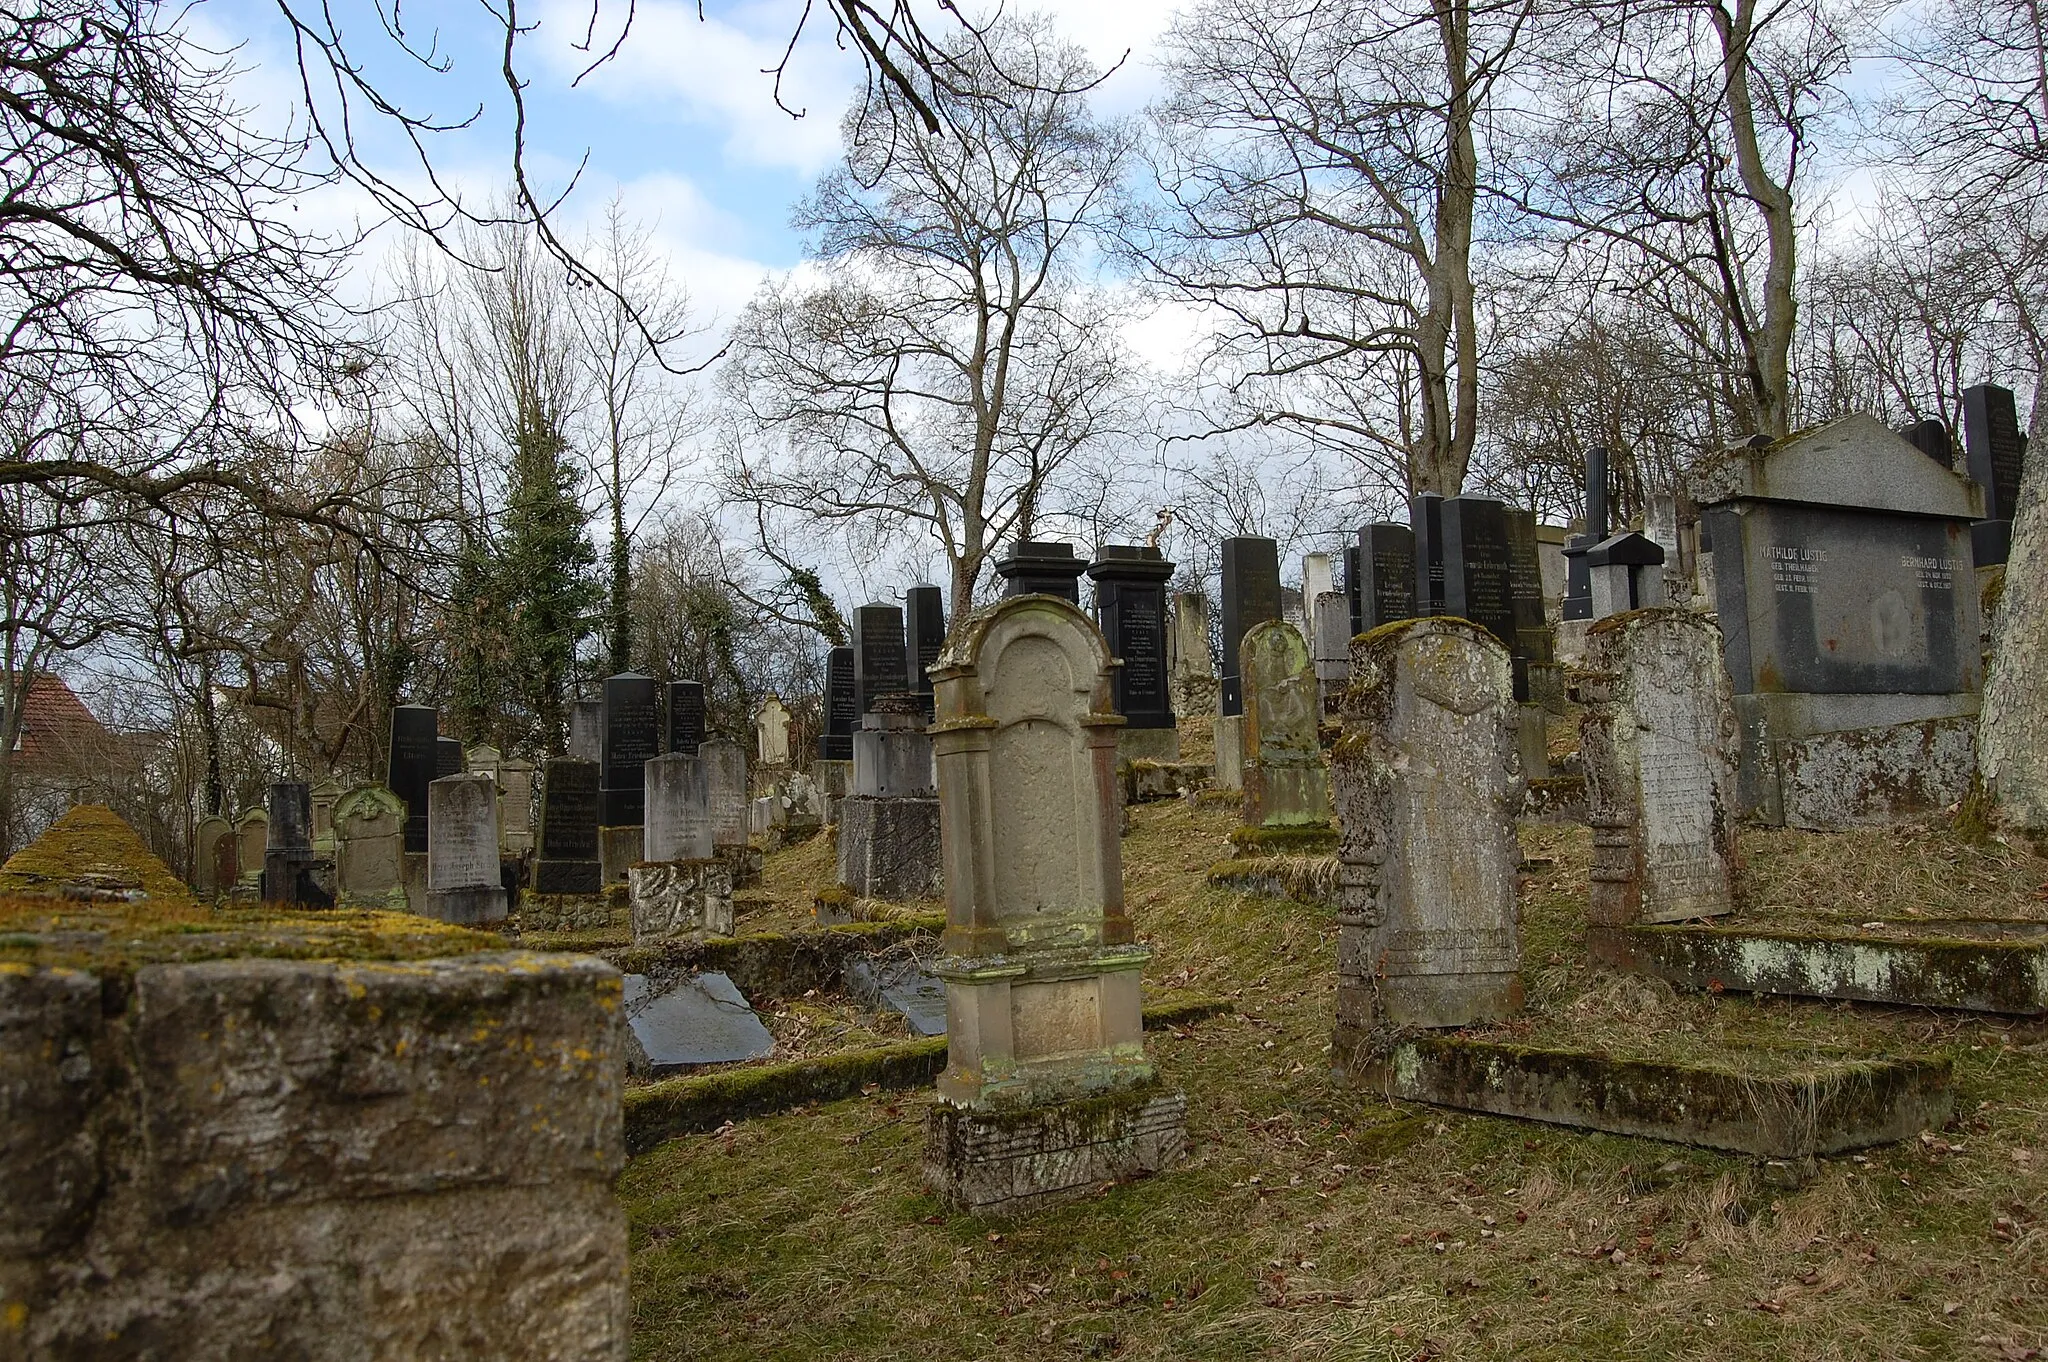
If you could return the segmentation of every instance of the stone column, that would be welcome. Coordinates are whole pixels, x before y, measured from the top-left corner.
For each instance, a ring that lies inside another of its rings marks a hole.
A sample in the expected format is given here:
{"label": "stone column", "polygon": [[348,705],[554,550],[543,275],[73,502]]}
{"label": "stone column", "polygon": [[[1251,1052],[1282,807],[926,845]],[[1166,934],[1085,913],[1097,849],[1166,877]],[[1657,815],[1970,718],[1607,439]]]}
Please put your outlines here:
{"label": "stone column", "polygon": [[1595,848],[1587,915],[1591,924],[1607,927],[1678,921],[1732,912],[1735,853],[1736,757],[1740,741],[1718,628],[1698,614],[1666,607],[1602,619],[1587,632],[1587,669],[1574,679],[1585,706],[1580,728]]}
{"label": "stone column", "polygon": [[464,925],[481,925],[503,920],[508,912],[499,855],[498,802],[495,780],[483,775],[457,775],[437,779],[429,787],[430,826],[426,915],[447,922]]}
{"label": "stone column", "polygon": [[1469,621],[1441,616],[1382,629],[1353,641],[1352,673],[1334,771],[1340,827],[1338,992],[1332,1060],[1340,1073],[1367,1073],[1382,1039],[1395,1028],[1461,1026],[1499,1020],[1521,1009],[1515,877],[1520,855],[1515,826],[1525,786],[1516,749],[1510,654],[1497,638]]}

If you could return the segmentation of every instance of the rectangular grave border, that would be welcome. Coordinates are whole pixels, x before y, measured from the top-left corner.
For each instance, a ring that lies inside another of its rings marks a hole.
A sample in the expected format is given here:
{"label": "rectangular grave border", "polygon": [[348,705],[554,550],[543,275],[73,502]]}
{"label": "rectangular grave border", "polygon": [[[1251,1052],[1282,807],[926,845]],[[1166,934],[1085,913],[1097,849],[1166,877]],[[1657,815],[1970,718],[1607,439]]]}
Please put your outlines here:
{"label": "rectangular grave border", "polygon": [[1425,1036],[1400,1042],[1356,1074],[1357,1085],[1400,1099],[1601,1132],[1726,1150],[1768,1158],[1798,1160],[1900,1141],[1945,1124],[1955,1105],[1948,1060],[1926,1058],[1857,1059],[1811,1065],[1802,1072],[1780,1076],[1749,1075],[1707,1064],[1619,1058],[1599,1052],[1533,1047],[1454,1036]]}
{"label": "rectangular grave border", "polygon": [[1907,1006],[1935,1007],[2029,1017],[2048,1015],[2048,923],[2031,923],[2043,932],[2031,940],[1942,935],[1939,921],[1911,923],[1920,933],[1912,938],[1881,938],[1845,932],[1837,935],[1677,925],[1588,929],[1587,946],[1593,960],[1620,971],[1654,977],[1694,990],[1773,994]]}
{"label": "rectangular grave border", "polygon": [[[715,1131],[730,1122],[779,1113],[812,1103],[835,1101],[857,1096],[870,1086],[895,1091],[922,1088],[934,1083],[947,1062],[948,1038],[942,1036],[874,1047],[779,1065],[760,1066],[668,1079],[628,1090],[624,1096],[625,1143],[629,1157],[644,1153],[677,1136]],[[1143,1014],[1147,1028],[1191,1023],[1236,1010],[1236,1004],[1218,998],[1196,998],[1148,1006]]]}

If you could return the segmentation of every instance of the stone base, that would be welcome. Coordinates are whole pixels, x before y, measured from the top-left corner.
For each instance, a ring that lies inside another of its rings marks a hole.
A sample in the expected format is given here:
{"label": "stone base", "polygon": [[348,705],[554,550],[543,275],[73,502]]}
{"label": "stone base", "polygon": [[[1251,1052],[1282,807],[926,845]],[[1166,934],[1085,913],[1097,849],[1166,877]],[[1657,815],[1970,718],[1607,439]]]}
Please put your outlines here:
{"label": "stone base", "polygon": [[1177,763],[1180,758],[1180,746],[1178,729],[1174,727],[1155,727],[1139,728],[1127,726],[1118,733],[1118,761],[1120,765],[1128,765],[1140,761],[1159,763]]}
{"label": "stone base", "polygon": [[1333,1067],[1340,1073],[1357,1073],[1370,1066],[1384,1035],[1394,1030],[1449,1029],[1508,1020],[1520,1014],[1524,1004],[1524,989],[1518,974],[1406,975],[1377,979],[1357,971],[1368,962],[1348,959],[1350,931],[1340,933],[1336,1017],[1332,1040]]}
{"label": "stone base", "polygon": [[520,894],[518,915],[522,931],[584,931],[623,927],[630,929],[630,909],[616,906],[611,895],[595,894],[551,894],[530,891]]}
{"label": "stone base", "polygon": [[1967,796],[1975,770],[1976,697],[1972,695],[1743,695],[1734,698],[1744,737],[1738,773],[1738,801],[1743,814],[1766,824],[1826,831],[1887,824],[1943,810]]}
{"label": "stone base", "polygon": [[1587,944],[1595,960],[1619,970],[1661,978],[1683,987],[1958,1009],[2024,1016],[2048,1016],[2048,922],[1995,920],[1947,923],[1922,921],[1885,924],[1913,934],[1888,938],[1872,934],[1829,937],[1725,928],[1662,926],[1588,929]]}
{"label": "stone base", "polygon": [[426,893],[424,916],[455,925],[481,925],[504,921],[508,915],[507,894],[501,886],[481,886],[449,890],[430,890]]}
{"label": "stone base", "polygon": [[840,802],[851,793],[853,786],[853,765],[850,758],[845,760],[815,759],[810,766],[809,773],[819,804],[819,814],[825,824],[838,822]]}
{"label": "stone base", "polygon": [[1130,763],[1125,772],[1125,796],[1127,804],[1154,802],[1181,797],[1185,792],[1205,788],[1214,780],[1214,763],[1187,761],[1159,762],[1139,760]]}
{"label": "stone base", "polygon": [[1547,778],[1531,780],[1528,784],[1521,817],[1527,821],[1556,824],[1585,823],[1588,813],[1587,781],[1583,775],[1555,775]]}
{"label": "stone base", "polygon": [[408,852],[401,855],[401,889],[406,898],[409,910],[416,915],[428,915],[426,902],[428,871],[428,858],[425,852],[413,853]]}
{"label": "stone base", "polygon": [[1532,661],[1527,664],[1529,702],[1551,715],[1562,716],[1571,712],[1566,675],[1563,663]]}
{"label": "stone base", "polygon": [[1244,789],[1243,734],[1244,721],[1242,714],[1216,717],[1214,729],[1214,788],[1231,793],[1240,793]]}
{"label": "stone base", "polygon": [[602,891],[604,883],[602,862],[595,860],[540,860],[535,863],[531,887],[532,893],[547,895],[596,895]]}
{"label": "stone base", "polygon": [[1556,655],[1559,663],[1572,664],[1583,662],[1585,656],[1587,635],[1594,621],[1590,619],[1562,619],[1556,627]]}
{"label": "stone base", "polygon": [[1625,1060],[1595,1052],[1541,1049],[1451,1037],[1427,1037],[1401,1043],[1358,1073],[1359,1081],[1393,1098],[1783,1159],[1803,1159],[1903,1140],[1945,1123],[1954,1107],[1947,1061],[1903,1059],[1841,1061],[1808,1066],[1777,1076],[1652,1060]]}
{"label": "stone base", "polygon": [[1184,1157],[1186,1097],[1182,1093],[1151,1088],[1008,1112],[983,1111],[942,1102],[928,1114],[923,1171],[932,1190],[952,1207],[987,1218],[1008,1218],[1090,1193],[1102,1185],[1164,1170]]}
{"label": "stone base", "polygon": [[732,889],[755,887],[760,884],[764,863],[764,852],[760,848],[749,845],[716,847],[716,855],[727,866]]}
{"label": "stone base", "polygon": [[629,869],[632,902],[631,917],[634,945],[684,937],[731,936],[735,924],[729,865],[722,859],[637,864]]}
{"label": "stone base", "polygon": [[1333,819],[1329,772],[1319,759],[1282,765],[1275,763],[1246,764],[1240,779],[1244,793],[1243,820],[1247,826],[1277,827],[1328,824]]}
{"label": "stone base", "polygon": [[855,896],[899,902],[943,897],[944,887],[938,798],[929,796],[849,796],[841,802],[837,839],[837,877]]}
{"label": "stone base", "polygon": [[629,867],[644,861],[644,829],[642,825],[602,826],[599,831],[599,840],[602,881],[606,884],[627,882]]}

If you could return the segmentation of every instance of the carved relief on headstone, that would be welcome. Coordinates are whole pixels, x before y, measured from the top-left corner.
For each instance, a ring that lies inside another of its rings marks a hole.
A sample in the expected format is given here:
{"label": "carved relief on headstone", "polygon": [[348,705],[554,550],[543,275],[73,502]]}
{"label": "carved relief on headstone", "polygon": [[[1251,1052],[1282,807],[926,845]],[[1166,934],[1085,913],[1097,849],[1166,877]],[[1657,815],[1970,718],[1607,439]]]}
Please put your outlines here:
{"label": "carved relief on headstone", "polygon": [[429,786],[430,826],[426,915],[446,922],[471,925],[500,921],[508,915],[500,861],[497,788],[490,776],[465,774],[439,778]]}
{"label": "carved relief on headstone", "polygon": [[1676,609],[1652,609],[1605,619],[1588,631],[1586,670],[1575,678],[1580,698],[1587,706],[1579,726],[1595,843],[1588,920],[1598,927],[1667,922],[1724,914],[1733,910],[1736,756],[1741,738],[1723,663],[1720,631],[1702,616]]}
{"label": "carved relief on headstone", "polygon": [[1317,732],[1321,709],[1317,680],[1306,642],[1290,623],[1270,621],[1255,626],[1244,638],[1243,823],[1250,827],[1326,825],[1330,817],[1327,783]]}
{"label": "carved relief on headstone", "polygon": [[405,803],[387,788],[368,786],[349,791],[337,801],[334,809],[337,896],[344,905],[402,909],[406,901],[403,886],[403,834],[406,817]]}
{"label": "carved relief on headstone", "polygon": [[1515,825],[1526,787],[1518,758],[1510,656],[1498,639],[1472,623],[1438,617],[1382,629],[1354,640],[1351,683],[1344,702],[1345,733],[1333,759],[1340,828],[1338,1006],[1333,1054],[1341,1071],[1362,1067],[1377,1036],[1390,1028],[1460,1026],[1504,1018],[1521,1008],[1515,874],[1520,858]]}

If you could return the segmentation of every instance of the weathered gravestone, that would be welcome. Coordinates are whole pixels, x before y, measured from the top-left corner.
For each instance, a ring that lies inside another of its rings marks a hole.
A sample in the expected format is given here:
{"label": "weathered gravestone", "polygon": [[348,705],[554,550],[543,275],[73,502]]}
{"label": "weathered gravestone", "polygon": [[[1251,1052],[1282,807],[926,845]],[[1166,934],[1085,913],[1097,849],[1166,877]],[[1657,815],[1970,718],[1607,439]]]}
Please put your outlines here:
{"label": "weathered gravestone", "polygon": [[464,749],[460,739],[443,736],[436,739],[436,755],[435,774],[437,778],[466,773],[467,768]]}
{"label": "weathered gravestone", "polygon": [[493,745],[483,744],[469,749],[464,753],[463,772],[489,775],[494,778],[498,775],[504,758],[502,751]]}
{"label": "weathered gravestone", "polygon": [[256,891],[260,897],[265,854],[268,842],[268,816],[260,809],[248,809],[235,821],[238,870],[237,886]]}
{"label": "weathered gravestone", "polygon": [[343,791],[337,782],[330,778],[313,785],[309,792],[310,832],[311,844],[316,853],[332,854],[334,833],[333,812],[336,803]]}
{"label": "weathered gravestone", "polygon": [[194,890],[201,899],[213,899],[233,886],[239,872],[235,848],[235,832],[232,823],[217,814],[200,819],[195,829],[193,842]]}
{"label": "weathered gravestone", "polygon": [[641,826],[644,802],[643,762],[659,754],[659,687],[654,678],[634,672],[607,677],[603,684],[603,739],[600,762],[600,778],[603,797],[602,824],[609,829]]}
{"label": "weathered gravestone", "polygon": [[920,584],[907,589],[906,601],[907,648],[912,690],[922,698],[926,719],[930,719],[933,712],[933,686],[929,674],[943,648],[946,635],[946,618],[942,589],[935,585]]}
{"label": "weathered gravestone", "polygon": [[403,911],[407,902],[403,887],[403,839],[406,810],[403,801],[386,788],[365,785],[345,793],[334,806],[337,898],[342,905]]}
{"label": "weathered gravestone", "polygon": [[744,750],[738,743],[720,736],[707,741],[699,749],[709,774],[710,805],[716,853],[728,863],[735,888],[758,884],[762,864],[761,853],[750,845],[748,806],[748,772]]}
{"label": "weathered gravestone", "polygon": [[937,972],[948,991],[948,1062],[927,1127],[926,1175],[945,1200],[984,1214],[1010,1214],[1169,1164],[1185,1150],[1185,1097],[1160,1087],[1143,1046],[1140,972],[1151,952],[1137,943],[1122,894],[1116,750],[1121,719],[1112,710],[1112,666],[1106,643],[1079,610],[1061,601],[1023,597],[977,612],[957,630],[935,674],[948,925]]}
{"label": "weathered gravestone", "polygon": [[1371,1063],[1379,1043],[1395,1028],[1461,1026],[1505,1018],[1521,1008],[1515,876],[1521,858],[1514,824],[1525,794],[1517,752],[1510,654],[1490,633],[1467,621],[1446,617],[1386,626],[1354,641],[1352,683],[1344,702],[1345,735],[1335,750],[1334,775],[1339,826],[1339,972],[1333,1058],[1339,1072],[1356,1073]]}
{"label": "weathered gravestone", "polygon": [[1415,531],[1408,526],[1390,523],[1373,523],[1360,529],[1356,548],[1347,556],[1347,563],[1355,565],[1346,578],[1353,619],[1350,636],[1368,632],[1387,623],[1417,616],[1417,564]]}
{"label": "weathered gravestone", "polygon": [[696,754],[668,753],[645,762],[645,861],[629,868],[633,933],[636,944],[659,939],[710,934],[729,935],[733,928],[732,879],[726,865],[717,855],[713,809],[713,762],[707,744]]}
{"label": "weathered gravestone", "polygon": [[273,782],[267,793],[266,843],[263,859],[263,901],[276,905],[331,906],[331,898],[312,884],[308,874],[314,861],[311,839],[310,790],[304,781]]}
{"label": "weathered gravestone", "polygon": [[1963,390],[1966,459],[1968,475],[1983,491],[1982,519],[1972,526],[1973,562],[1980,568],[2008,561],[2013,521],[2018,503],[2027,440],[2020,427],[2012,391],[1989,383]]}
{"label": "weathered gravestone", "polygon": [[1318,739],[1320,707],[1316,677],[1305,642],[1292,625],[1271,620],[1254,627],[1243,640],[1245,708],[1241,845],[1263,846],[1256,832],[1284,838],[1271,849],[1295,850],[1329,831],[1330,809],[1327,780]]}
{"label": "weathered gravestone", "polygon": [[391,717],[386,769],[388,786],[407,808],[404,851],[421,855],[427,851],[428,823],[428,785],[436,776],[438,711],[428,706],[394,706]]}
{"label": "weathered gravestone", "polygon": [[925,731],[922,703],[913,695],[880,698],[854,737],[854,781],[851,794],[839,802],[837,864],[839,882],[856,896],[894,901],[937,898],[943,888],[939,803],[933,786],[932,741]]}
{"label": "weathered gravestone", "polygon": [[655,992],[644,975],[625,975],[621,1006],[632,1034],[647,1057],[654,1077],[686,1071],[689,1066],[711,1063],[727,1063],[762,1057],[773,1053],[774,1040],[739,990],[725,973],[708,971],[687,977],[661,992]]}
{"label": "weathered gravestone", "polygon": [[1312,604],[1314,670],[1319,692],[1320,713],[1335,714],[1344,687],[1348,684],[1348,657],[1352,615],[1348,593],[1333,591],[1317,597]]}
{"label": "weathered gravestone", "polygon": [[1174,593],[1171,604],[1171,622],[1168,640],[1168,663],[1171,674],[1171,707],[1176,716],[1196,716],[1216,713],[1218,685],[1215,664],[1210,648],[1208,600],[1199,592]]}
{"label": "weathered gravestone", "polygon": [[490,776],[461,774],[437,779],[429,787],[430,824],[426,916],[458,925],[481,925],[504,920],[508,910],[500,863],[497,788]]}
{"label": "weathered gravestone", "polygon": [[1178,761],[1179,743],[1167,670],[1165,585],[1175,569],[1154,547],[1104,545],[1086,571],[1095,584],[1095,618],[1114,655],[1120,660],[1113,693],[1118,712],[1127,718],[1119,749],[1122,760]]}
{"label": "weathered gravestone", "polygon": [[854,648],[839,645],[828,652],[825,715],[825,730],[819,739],[819,759],[826,762],[850,762],[852,758],[852,736],[860,715],[854,675],[855,661]]}
{"label": "weathered gravestone", "polygon": [[1968,525],[1981,513],[1982,489],[1921,454],[1869,415],[1855,415],[1773,445],[1733,449],[1701,462],[1691,479],[1713,554],[1719,620],[1744,739],[1739,778],[1740,809],[1768,823],[1827,829],[1877,822],[1945,807],[1967,795],[1974,770],[1974,724],[1981,681],[1978,604]]}
{"label": "weathered gravestone", "polygon": [[500,763],[497,774],[500,793],[500,815],[501,847],[506,854],[515,858],[523,857],[533,849],[533,763],[522,759],[508,758]]}
{"label": "weathered gravestone", "polygon": [[694,754],[706,736],[706,701],[703,683],[693,680],[671,681],[667,688],[666,741],[662,750],[668,753]]}
{"label": "weathered gravestone", "polygon": [[603,742],[603,706],[601,700],[575,701],[571,706],[566,754],[570,759],[594,762],[601,761]]}
{"label": "weathered gravestone", "polygon": [[533,892],[544,894],[596,894],[603,888],[599,836],[600,795],[598,762],[556,757],[543,764],[539,852],[532,879]]}
{"label": "weathered gravestone", "polygon": [[765,699],[756,716],[755,727],[758,761],[765,768],[781,768],[789,765],[791,756],[790,739],[791,712],[778,696],[772,694]]}
{"label": "weathered gravestone", "polygon": [[1222,717],[1233,718],[1243,714],[1241,648],[1243,637],[1258,623],[1283,617],[1276,541],[1259,537],[1234,537],[1223,540],[1221,550],[1222,602],[1222,665],[1220,681],[1220,710]]}
{"label": "weathered gravestone", "polygon": [[1587,919],[1604,927],[1686,920],[1732,912],[1735,850],[1735,766],[1740,737],[1723,664],[1720,632],[1713,623],[1692,612],[1666,608],[1634,612],[1601,620],[1588,632],[1586,668],[1575,680],[1586,707],[1580,727],[1594,845]]}
{"label": "weathered gravestone", "polygon": [[1007,583],[1004,595],[1043,594],[1055,595],[1079,604],[1078,580],[1087,564],[1076,556],[1072,544],[1056,541],[1018,541],[1012,545],[1009,555],[993,563],[994,573]]}
{"label": "weathered gravestone", "polygon": [[871,603],[855,609],[853,624],[856,700],[858,713],[863,716],[870,712],[879,696],[905,694],[911,691],[902,607],[883,603]]}

